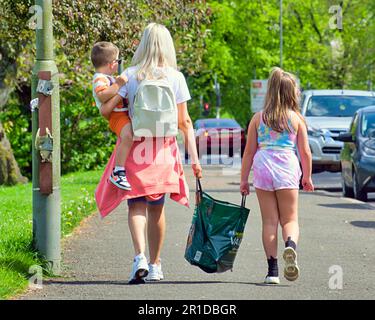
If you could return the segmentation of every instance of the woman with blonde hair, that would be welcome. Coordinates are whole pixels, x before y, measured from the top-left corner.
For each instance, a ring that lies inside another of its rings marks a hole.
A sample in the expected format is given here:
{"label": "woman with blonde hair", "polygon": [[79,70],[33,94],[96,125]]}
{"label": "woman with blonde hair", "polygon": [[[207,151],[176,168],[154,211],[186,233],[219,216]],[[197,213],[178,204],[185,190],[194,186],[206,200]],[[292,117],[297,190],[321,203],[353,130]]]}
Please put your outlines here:
{"label": "woman with blonde hair", "polygon": [[244,153],[241,174],[240,193],[249,195],[249,186],[248,179],[251,167],[253,166],[253,184],[255,188],[262,216],[262,238],[268,264],[268,272],[264,282],[268,284],[279,284],[277,257],[277,239],[278,223],[282,228],[282,235],[285,242],[283,257],[285,261],[284,274],[285,278],[290,281],[296,280],[299,275],[296,248],[299,237],[298,212],[298,196],[301,173],[299,162],[295,152],[297,147],[301,159],[302,169],[302,184],[305,191],[313,191],[314,187],[311,179],[312,167],[312,160],[308,141],[306,124],[299,110],[299,90],[294,75],[275,67],[270,74],[264,108],[261,112],[256,113],[251,120],[248,130],[248,138]]}
{"label": "woman with blonde hair", "polygon": [[[165,194],[170,193],[172,199],[188,207],[188,195],[189,189],[185,179],[177,142],[175,137],[144,137],[139,141],[135,141],[125,164],[128,174],[128,179],[132,186],[132,190],[128,192],[113,189],[104,179],[105,172],[96,192],[96,197],[100,214],[104,216],[114,209],[121,201],[127,199],[129,208],[128,217],[128,223],[134,247],[135,256],[129,282],[131,284],[144,283],[144,281],[158,281],[164,278],[161,268],[161,262],[160,255],[163,244],[165,231],[165,217],[164,208]],[[187,101],[191,99],[185,78],[182,73],[177,70],[176,54],[172,38],[166,26],[151,22],[145,29],[139,45],[132,59],[132,66],[125,70],[125,75],[129,79],[128,83],[121,88],[118,95],[105,104],[104,110],[111,110],[122,98],[129,97],[130,117],[133,118],[133,105],[138,87],[143,80],[152,80],[163,79],[167,81],[172,89],[177,106],[178,120],[178,127],[182,133],[191,158],[193,174],[198,178],[202,178],[202,170],[199,162],[192,123],[187,108]],[[152,158],[143,163],[139,162],[140,153],[138,151],[142,149]],[[146,247],[146,225],[147,231],[150,257],[148,263],[145,255]],[[159,154],[165,155],[163,161],[156,161]],[[112,165],[109,161],[106,171]]]}

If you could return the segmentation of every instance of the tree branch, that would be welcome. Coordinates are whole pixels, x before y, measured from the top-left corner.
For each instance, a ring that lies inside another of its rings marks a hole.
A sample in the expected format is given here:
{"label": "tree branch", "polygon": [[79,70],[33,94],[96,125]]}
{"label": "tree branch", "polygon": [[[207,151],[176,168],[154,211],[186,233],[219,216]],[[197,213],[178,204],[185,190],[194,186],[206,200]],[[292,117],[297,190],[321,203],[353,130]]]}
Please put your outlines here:
{"label": "tree branch", "polygon": [[321,34],[317,26],[313,13],[312,9],[314,8],[311,7],[309,12],[310,18],[311,16],[312,26],[313,28],[317,34],[319,38],[319,43],[322,43],[323,41],[322,35]]}

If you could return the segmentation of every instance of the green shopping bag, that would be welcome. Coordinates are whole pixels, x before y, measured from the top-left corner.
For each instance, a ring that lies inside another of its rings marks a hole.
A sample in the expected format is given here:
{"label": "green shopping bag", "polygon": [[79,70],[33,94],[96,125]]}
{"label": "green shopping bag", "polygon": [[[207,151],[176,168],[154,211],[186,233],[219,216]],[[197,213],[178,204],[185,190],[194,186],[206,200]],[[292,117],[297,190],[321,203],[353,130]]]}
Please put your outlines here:
{"label": "green shopping bag", "polygon": [[207,273],[224,272],[228,270],[232,270],[235,258],[242,239],[245,226],[250,210],[245,207],[246,196],[243,195],[241,206],[235,204],[215,199],[203,191],[199,179],[197,179],[196,194],[196,204],[191,226],[189,231],[185,253],[185,259],[191,264],[197,266]]}

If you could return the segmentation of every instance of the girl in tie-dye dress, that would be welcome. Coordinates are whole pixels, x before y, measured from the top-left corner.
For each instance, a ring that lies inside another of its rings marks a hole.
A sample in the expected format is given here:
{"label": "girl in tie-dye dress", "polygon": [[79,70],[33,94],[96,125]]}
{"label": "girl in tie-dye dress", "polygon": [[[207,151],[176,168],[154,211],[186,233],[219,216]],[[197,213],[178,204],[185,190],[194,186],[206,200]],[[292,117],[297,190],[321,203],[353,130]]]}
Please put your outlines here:
{"label": "girl in tie-dye dress", "polygon": [[[299,236],[298,213],[298,195],[300,178],[302,173],[302,185],[305,191],[313,191],[314,187],[311,179],[312,163],[311,154],[308,142],[306,124],[299,110],[298,98],[299,94],[298,86],[293,75],[278,68],[274,68],[268,81],[268,86],[264,109],[253,116],[249,125],[247,143],[244,153],[242,164],[240,193],[249,195],[249,186],[248,179],[251,167],[253,167],[253,184],[255,188],[262,216],[263,231],[262,235],[268,266],[268,272],[264,282],[268,284],[279,284],[277,257],[277,232],[279,223],[282,228],[282,233],[285,244],[283,255],[285,262],[284,275],[287,280],[292,281],[297,279],[300,272],[297,263],[297,257],[296,248]],[[302,172],[296,152],[297,148],[301,160]]]}

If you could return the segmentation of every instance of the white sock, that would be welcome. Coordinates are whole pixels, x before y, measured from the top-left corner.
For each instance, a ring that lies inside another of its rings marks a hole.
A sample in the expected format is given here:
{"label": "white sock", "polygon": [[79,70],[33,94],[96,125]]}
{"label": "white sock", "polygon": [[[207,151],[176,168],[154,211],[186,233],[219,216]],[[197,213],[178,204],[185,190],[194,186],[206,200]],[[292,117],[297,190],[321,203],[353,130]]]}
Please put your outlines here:
{"label": "white sock", "polygon": [[144,253],[142,253],[138,254],[136,257],[135,255],[135,259],[139,259],[140,258],[145,257]]}
{"label": "white sock", "polygon": [[115,166],[114,171],[115,172],[121,171],[125,171],[125,168],[122,166]]}

